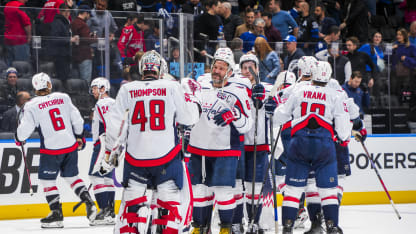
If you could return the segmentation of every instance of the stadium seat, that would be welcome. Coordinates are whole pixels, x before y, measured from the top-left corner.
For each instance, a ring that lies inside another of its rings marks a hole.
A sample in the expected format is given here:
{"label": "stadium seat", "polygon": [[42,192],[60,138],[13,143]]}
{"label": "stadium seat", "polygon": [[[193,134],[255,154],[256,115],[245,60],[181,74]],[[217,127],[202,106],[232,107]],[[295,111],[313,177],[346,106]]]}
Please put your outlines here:
{"label": "stadium seat", "polygon": [[89,88],[88,83],[86,80],[78,79],[68,79],[66,82],[66,92],[71,95],[73,94],[78,95],[88,95],[89,91]]}
{"label": "stadium seat", "polygon": [[15,67],[18,72],[19,77],[26,77],[30,76],[31,77],[33,73],[32,65],[28,62],[26,61],[15,61],[12,63],[12,67]]}
{"label": "stadium seat", "polygon": [[39,68],[40,72],[43,72],[47,74],[51,77],[55,77],[55,70],[54,63],[52,62],[47,62],[45,63],[41,63]]}
{"label": "stadium seat", "polygon": [[17,82],[17,86],[19,89],[20,90],[30,92],[33,90],[32,81],[31,79],[18,79]]}
{"label": "stadium seat", "polygon": [[51,79],[52,85],[52,89],[53,91],[62,92],[64,91],[64,88],[61,80],[57,79]]}
{"label": "stadium seat", "polygon": [[0,60],[0,72],[1,72],[5,71],[8,67],[6,63],[4,61]]}

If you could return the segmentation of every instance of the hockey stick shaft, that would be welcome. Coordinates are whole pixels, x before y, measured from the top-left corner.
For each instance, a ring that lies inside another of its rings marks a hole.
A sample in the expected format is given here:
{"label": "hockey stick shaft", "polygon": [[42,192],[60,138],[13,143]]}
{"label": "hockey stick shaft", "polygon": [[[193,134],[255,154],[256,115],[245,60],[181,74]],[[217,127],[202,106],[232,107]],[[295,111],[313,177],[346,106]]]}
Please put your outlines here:
{"label": "hockey stick shaft", "polygon": [[[272,162],[271,170],[272,174],[272,178],[273,192],[273,201],[274,209],[275,227],[275,233],[277,234],[279,229],[278,226],[278,217],[277,204],[277,200],[275,175],[275,164],[273,160]],[[271,143],[273,143],[273,119],[272,120],[273,115],[271,115],[269,116],[270,124],[270,131]],[[271,146],[272,149],[278,145],[274,146],[273,145],[273,144]],[[272,158],[274,158],[274,155],[271,155]]]}
{"label": "hockey stick shaft", "polygon": [[19,145],[21,146],[22,155],[26,171],[28,179],[29,185],[30,190],[29,191],[31,196],[33,196],[33,190],[31,180],[30,174],[27,162],[25,150],[23,144]]}
{"label": "hockey stick shaft", "polygon": [[399,220],[401,219],[401,217],[397,209],[396,208],[394,203],[384,182],[379,173],[375,164],[371,158],[369,153],[362,139],[360,137],[360,142],[375,172],[390,202]]}
{"label": "hockey stick shaft", "polygon": [[[266,172],[268,172],[270,169],[273,162],[274,156],[273,156],[277,147],[278,140],[281,134],[282,128],[282,126],[280,126],[278,134],[276,139],[275,139],[271,153],[271,155],[268,166]],[[268,173],[266,173],[265,174],[263,178],[262,186],[260,192],[260,194],[262,194],[264,189],[264,185],[265,185]],[[255,210],[253,217],[256,217],[258,211],[258,207],[260,202],[260,196],[259,198],[256,205]],[[249,226],[248,230],[252,230],[251,229],[254,223],[254,219],[253,218],[249,224]],[[275,179],[274,177],[273,180]]]}
{"label": "hockey stick shaft", "polygon": [[[74,213],[84,202],[85,201],[82,201],[78,202],[75,206],[74,204],[73,211]],[[90,184],[87,191],[89,191],[91,188],[92,187],[92,183],[90,183]]]}

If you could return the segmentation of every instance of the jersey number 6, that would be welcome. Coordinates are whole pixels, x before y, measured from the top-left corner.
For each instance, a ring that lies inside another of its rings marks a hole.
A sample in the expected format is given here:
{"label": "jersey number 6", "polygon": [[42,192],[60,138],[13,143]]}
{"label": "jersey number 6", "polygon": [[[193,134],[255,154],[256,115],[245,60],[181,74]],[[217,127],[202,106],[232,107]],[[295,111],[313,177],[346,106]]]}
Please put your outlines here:
{"label": "jersey number 6", "polygon": [[[149,102],[150,112],[150,129],[153,130],[164,130],[165,128],[165,121],[164,117],[165,111],[165,104],[163,100],[152,100]],[[135,106],[132,118],[132,123],[133,125],[137,124],[141,124],[140,132],[141,131],[145,131],[145,125],[148,120],[145,113],[144,101],[138,101]]]}
{"label": "jersey number 6", "polygon": [[55,131],[59,131],[65,129],[64,121],[63,121],[62,117],[58,116],[60,115],[60,110],[58,108],[54,108],[54,109],[49,110],[49,114],[52,122],[53,127]]}

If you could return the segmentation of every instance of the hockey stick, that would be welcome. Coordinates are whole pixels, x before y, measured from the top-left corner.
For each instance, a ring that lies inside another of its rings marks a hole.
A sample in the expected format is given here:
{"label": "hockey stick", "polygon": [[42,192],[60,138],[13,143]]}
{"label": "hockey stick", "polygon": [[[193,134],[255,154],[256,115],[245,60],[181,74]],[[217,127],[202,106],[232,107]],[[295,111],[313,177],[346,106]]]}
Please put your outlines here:
{"label": "hockey stick", "polygon": [[[31,179],[27,162],[25,149],[24,148],[24,143],[22,142],[20,142],[21,152],[22,150],[22,155],[26,172],[27,174],[29,185],[29,190],[30,196],[33,196],[34,192],[33,191],[31,180]],[[24,106],[24,104],[20,109],[18,114],[17,115],[16,119],[17,123],[17,126],[21,125],[20,124],[20,117],[22,113]],[[16,134],[16,141],[17,139],[17,132]]]}
{"label": "hockey stick", "polygon": [[[278,232],[278,219],[277,204],[276,189],[275,170],[275,164],[273,160],[272,162],[271,170],[272,174],[272,179],[273,193],[274,211],[275,229],[275,234],[279,233]],[[272,120],[273,115],[272,114],[269,116],[270,124],[270,131],[271,145],[272,143],[271,147],[273,150],[275,146],[273,144],[273,118]],[[271,158],[274,158],[274,155],[271,155]],[[271,98],[273,98],[273,96],[268,97]],[[268,172],[267,170],[266,173]]]}
{"label": "hockey stick", "polygon": [[[273,156],[277,147],[278,140],[280,137],[282,129],[282,126],[280,126],[278,134],[273,145],[274,147],[272,148],[271,155],[268,166],[266,172],[268,172],[271,168],[271,166],[273,162],[274,156]],[[268,173],[265,173],[263,180],[262,185],[260,192],[260,194],[262,194],[264,189],[264,185],[265,185],[267,179]],[[260,201],[260,198],[259,198],[256,205],[254,214],[254,218],[257,214]],[[249,226],[248,230],[251,230],[253,226],[254,222],[254,220],[253,218],[249,224]],[[275,180],[275,178],[272,179]]]}
{"label": "hockey stick", "polygon": [[[73,211],[74,213],[85,201],[82,201],[78,202],[75,206],[74,204]],[[90,184],[87,191],[89,191],[91,189],[92,185],[92,183],[90,183]]]}
{"label": "hockey stick", "polygon": [[388,198],[389,199],[392,206],[399,220],[401,219],[401,217],[397,209],[396,208],[394,203],[384,183],[384,182],[381,177],[376,167],[376,166],[371,158],[369,153],[362,139],[363,138],[358,138],[372,166],[375,171],[378,178],[384,190],[385,191]]}
{"label": "hockey stick", "polygon": [[[255,122],[254,141],[253,164],[253,168],[252,185],[252,189],[251,208],[251,214],[253,215],[255,211],[254,203],[255,193],[255,186],[256,170],[256,166],[257,140],[258,124],[258,120],[259,100],[256,100],[255,105]],[[249,71],[251,74],[255,79],[256,84],[260,83],[258,75],[256,74],[252,68],[253,67],[249,67]],[[252,223],[254,222],[255,216],[252,216]]]}

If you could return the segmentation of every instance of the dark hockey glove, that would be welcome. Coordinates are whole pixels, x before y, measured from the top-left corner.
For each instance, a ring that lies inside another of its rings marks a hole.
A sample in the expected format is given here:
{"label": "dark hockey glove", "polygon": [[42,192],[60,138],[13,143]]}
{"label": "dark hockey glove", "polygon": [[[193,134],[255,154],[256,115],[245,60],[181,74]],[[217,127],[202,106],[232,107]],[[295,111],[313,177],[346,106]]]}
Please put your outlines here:
{"label": "dark hockey glove", "polygon": [[263,105],[263,101],[265,98],[265,89],[263,85],[261,84],[257,84],[253,86],[252,91],[252,99],[254,103],[254,105],[258,107],[260,109]]}
{"label": "dark hockey glove", "polygon": [[84,149],[86,145],[86,141],[84,136],[80,135],[75,135],[76,139],[76,140],[78,144],[77,150],[80,151]]}
{"label": "dark hockey glove", "polygon": [[232,111],[230,109],[226,108],[219,113],[214,116],[214,120],[216,125],[224,127],[225,126],[230,124],[235,118]]}
{"label": "dark hockey glove", "polygon": [[277,103],[275,98],[271,98],[267,99],[267,100],[265,104],[265,110],[266,114],[271,115],[273,115],[275,110],[277,107]]}

